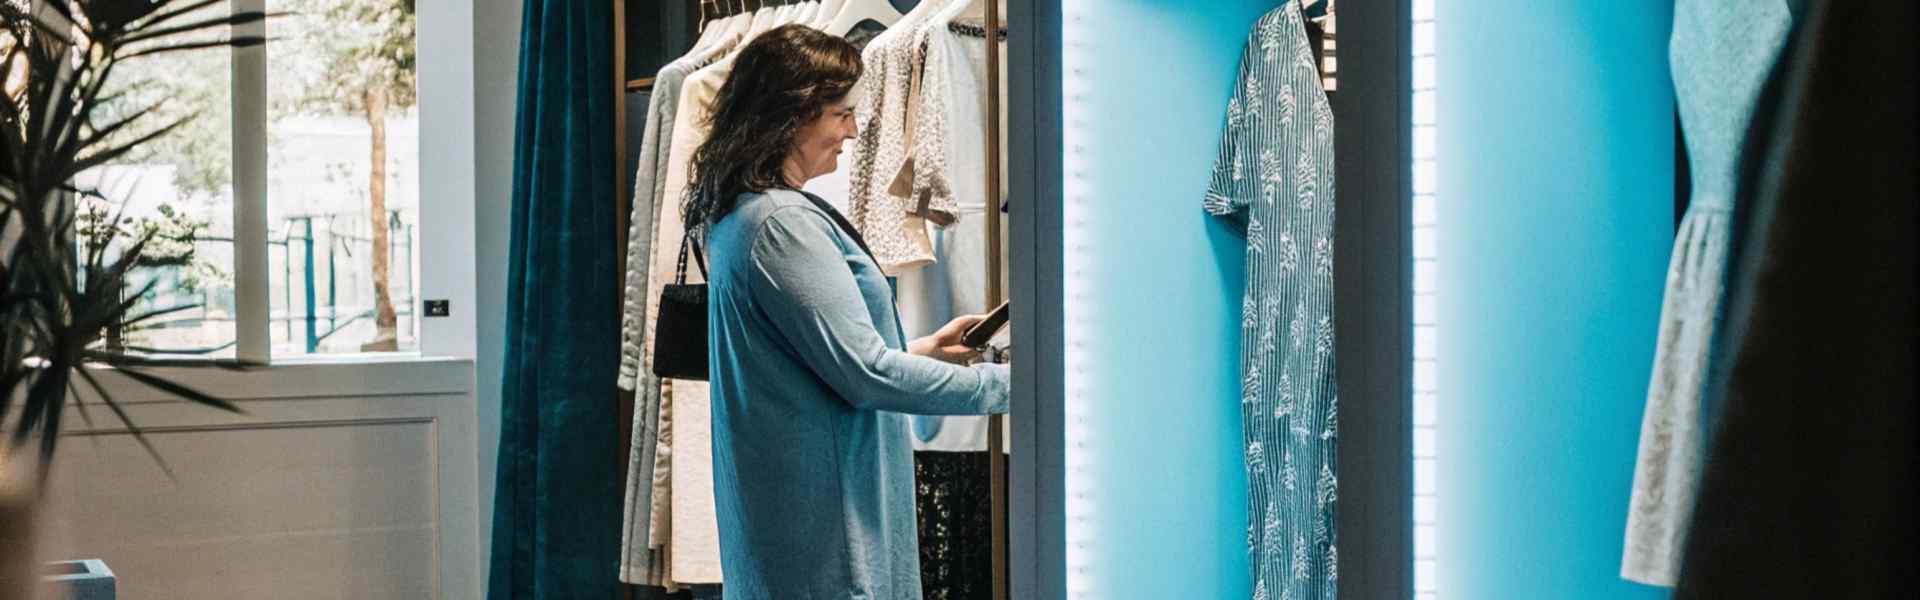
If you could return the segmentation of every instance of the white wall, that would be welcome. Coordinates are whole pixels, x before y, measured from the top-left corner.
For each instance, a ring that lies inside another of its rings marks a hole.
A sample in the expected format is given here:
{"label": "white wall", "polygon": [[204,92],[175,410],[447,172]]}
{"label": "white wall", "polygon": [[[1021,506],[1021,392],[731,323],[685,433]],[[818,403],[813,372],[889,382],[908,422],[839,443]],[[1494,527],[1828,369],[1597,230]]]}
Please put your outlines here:
{"label": "white wall", "polygon": [[482,573],[488,563],[495,473],[500,425],[500,386],[504,349],[513,157],[514,123],[517,95],[518,61],[522,0],[477,0],[473,3],[475,175],[474,218],[476,244],[473,251],[477,295],[474,312],[477,321],[476,382],[480,525]]}
{"label": "white wall", "polygon": [[104,408],[90,403],[93,427],[72,407],[52,490],[47,548],[51,557],[102,557],[122,575],[122,590],[132,598],[421,598],[480,599],[485,590],[498,434],[521,0],[421,0],[419,25],[422,161],[421,297],[452,300],[452,317],[421,320],[421,356],[360,361],[318,357],[241,374],[211,370],[174,373],[184,383],[239,402],[249,414],[232,415],[163,398],[109,375],[109,386],[121,400],[136,400],[128,409],[176,470],[179,481],[171,483]]}
{"label": "white wall", "polygon": [[420,153],[421,251],[416,253],[421,299],[449,299],[452,314],[446,318],[420,318],[420,351],[423,355],[474,358],[476,346],[476,263],[471,259],[475,245],[475,139],[479,135],[474,116],[475,105],[474,18],[474,6],[465,0],[425,0],[420,3],[416,38],[421,112],[419,137]]}
{"label": "white wall", "polygon": [[63,417],[67,423],[48,491],[42,552],[49,559],[101,558],[115,571],[123,598],[198,600],[207,598],[356,599],[481,598],[476,527],[471,362],[409,359],[359,364],[311,364],[273,367],[249,372],[169,370],[160,373],[237,402],[244,415],[191,404],[145,388],[108,369],[96,373],[174,471],[171,480],[90,389],[77,395]]}

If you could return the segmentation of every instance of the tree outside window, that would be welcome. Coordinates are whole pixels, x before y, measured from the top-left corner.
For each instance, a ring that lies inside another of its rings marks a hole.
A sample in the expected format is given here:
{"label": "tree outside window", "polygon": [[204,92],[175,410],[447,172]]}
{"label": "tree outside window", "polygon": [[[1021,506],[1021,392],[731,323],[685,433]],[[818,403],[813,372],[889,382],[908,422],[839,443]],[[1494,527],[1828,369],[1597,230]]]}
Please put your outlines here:
{"label": "tree outside window", "polygon": [[[130,157],[84,174],[81,182],[101,190],[100,200],[134,218],[133,227],[163,227],[176,236],[180,252],[146,270],[160,284],[139,301],[149,309],[199,305],[147,330],[124,333],[122,342],[139,350],[230,357],[235,346],[233,133],[241,128],[267,128],[268,273],[273,356],[416,349],[416,270],[419,182],[414,1],[410,0],[265,0],[265,9],[276,14],[267,24],[267,96],[268,118],[264,125],[234,122],[233,56],[227,52],[186,53],[143,60],[122,82],[128,107],[148,106],[153,98],[166,97],[160,117],[192,117],[185,126]],[[216,2],[201,9],[210,16],[232,11],[229,2]]]}

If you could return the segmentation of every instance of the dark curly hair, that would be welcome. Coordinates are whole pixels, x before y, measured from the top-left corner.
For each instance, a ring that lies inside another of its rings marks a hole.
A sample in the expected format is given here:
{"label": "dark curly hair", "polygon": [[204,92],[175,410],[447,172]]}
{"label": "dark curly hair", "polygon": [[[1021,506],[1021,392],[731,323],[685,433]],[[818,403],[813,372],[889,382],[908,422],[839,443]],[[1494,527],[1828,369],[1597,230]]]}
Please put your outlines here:
{"label": "dark curly hair", "polygon": [[860,53],[849,41],[800,25],[788,25],[769,30],[749,43],[736,57],[730,75],[717,94],[710,119],[710,136],[693,154],[693,182],[683,200],[683,224],[691,231],[717,221],[733,210],[741,194],[790,187],[781,170],[799,130],[852,91],[864,70]]}

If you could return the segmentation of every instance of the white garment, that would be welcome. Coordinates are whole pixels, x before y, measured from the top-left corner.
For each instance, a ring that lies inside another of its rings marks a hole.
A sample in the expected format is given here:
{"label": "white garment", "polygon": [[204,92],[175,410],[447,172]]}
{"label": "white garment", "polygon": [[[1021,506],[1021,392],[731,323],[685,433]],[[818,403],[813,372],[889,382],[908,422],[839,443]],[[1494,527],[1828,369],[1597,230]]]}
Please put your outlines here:
{"label": "white garment", "polygon": [[919,89],[920,109],[913,113],[912,131],[911,200],[902,204],[903,211],[918,212],[923,204],[929,210],[956,214],[962,203],[975,207],[985,206],[985,40],[966,37],[950,29],[955,17],[972,3],[956,2],[922,25],[920,36],[924,41],[921,84]]}
{"label": "white garment", "polygon": [[1724,312],[1726,276],[1734,234],[1739,160],[1762,91],[1793,28],[1793,10],[1782,0],[1683,0],[1675,4],[1670,56],[1679,114],[1691,168],[1692,198],[1678,231],[1668,273],[1630,500],[1621,573],[1627,580],[1669,587],[1677,583],[1715,413],[1706,403],[1714,341]]}
{"label": "white garment", "polygon": [[902,208],[908,200],[892,196],[888,190],[910,156],[908,111],[915,65],[925,39],[923,25],[950,0],[927,0],[869,43],[862,55],[867,69],[860,82],[856,111],[860,131],[855,143],[846,217],[862,235],[885,273],[896,275],[932,262],[931,253],[909,236],[908,216]]}
{"label": "white garment", "polygon": [[[987,297],[988,280],[986,150],[986,39],[969,37],[952,31],[947,25],[962,6],[955,5],[929,30],[921,92],[927,101],[915,115],[914,130],[915,158],[912,177],[914,197],[926,197],[930,206],[953,213],[958,222],[945,228],[930,228],[934,263],[898,277],[902,321],[911,337],[929,335],[957,316],[989,312]],[[915,417],[915,450],[982,451],[987,450],[989,417],[950,417]],[[937,431],[930,439],[922,437],[931,430]]]}
{"label": "white garment", "polygon": [[[909,339],[930,335],[954,318],[966,314],[981,314],[991,310],[986,300],[986,216],[984,210],[963,211],[956,226],[930,231],[936,262],[924,268],[900,275],[897,285],[901,323]],[[984,451],[988,448],[987,427],[989,416],[914,416],[914,449],[920,451]],[[939,432],[930,439],[922,439],[921,433],[931,426]]]}
{"label": "white garment", "polygon": [[[668,549],[666,564],[672,584],[717,584],[722,582],[717,515],[713,493],[710,396],[707,382],[671,380],[660,402],[660,429],[656,481],[664,482],[666,502],[655,499],[653,517],[659,545]],[[673,271],[684,234],[679,200],[685,197],[693,179],[692,156],[710,134],[708,119],[719,90],[731,72],[734,57],[728,56],[689,75],[683,85],[670,147],[662,198],[653,248],[651,269],[664,275],[651,278],[648,296],[650,314],[658,310],[658,298]],[[846,174],[832,174],[817,179],[807,188],[832,201],[846,202]],[[689,283],[704,281],[697,269],[688,269]],[[652,359],[650,346],[643,352],[649,370]]]}
{"label": "white garment", "polygon": [[652,235],[657,231],[670,150],[669,146],[682,87],[687,77],[738,44],[739,35],[722,34],[709,44],[697,48],[660,70],[649,106],[642,149],[636,169],[634,198],[631,216],[623,323],[623,340],[620,388],[633,390],[635,395],[623,517],[620,580],[629,583],[667,586],[664,552],[654,551],[662,547],[667,534],[664,515],[670,499],[669,478],[670,454],[662,455],[659,448],[671,445],[671,420],[661,420],[661,385],[650,373],[651,364],[641,347],[649,344],[649,277],[662,275],[651,271]]}
{"label": "white garment", "polygon": [[[656,480],[666,482],[665,503],[656,497],[652,517],[659,545],[667,550],[667,581],[678,584],[721,584],[717,517],[714,511],[708,394],[706,382],[672,380],[665,383],[659,410],[663,430],[658,448]],[[674,273],[679,249],[684,238],[680,200],[692,182],[691,157],[710,132],[708,121],[714,98],[734,64],[731,55],[693,73],[683,85],[671,141],[666,178],[653,245],[651,270],[662,275],[649,278],[648,314],[657,314],[660,295]],[[698,269],[688,268],[687,281],[691,284],[703,281]],[[650,371],[653,358],[651,344],[642,351],[646,368]],[[647,339],[653,339],[655,323],[648,322]]]}

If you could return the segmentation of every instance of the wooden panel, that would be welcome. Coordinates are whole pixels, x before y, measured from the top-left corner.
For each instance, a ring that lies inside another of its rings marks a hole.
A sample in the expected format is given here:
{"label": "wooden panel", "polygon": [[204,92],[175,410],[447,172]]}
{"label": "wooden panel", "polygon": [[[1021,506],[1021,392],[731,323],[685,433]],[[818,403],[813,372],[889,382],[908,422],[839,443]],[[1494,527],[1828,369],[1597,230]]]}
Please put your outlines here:
{"label": "wooden panel", "polygon": [[174,468],[178,480],[171,483],[127,433],[110,431],[68,437],[60,451],[50,497],[46,536],[48,557],[104,558],[120,577],[120,589],[129,597],[157,599],[250,598],[434,598],[439,594],[437,537],[439,533],[436,422],[425,417],[167,427],[148,430],[148,437]]}
{"label": "wooden panel", "polygon": [[[473,362],[465,359],[421,358],[403,356],[379,358],[354,356],[351,360],[339,361],[322,358],[298,361],[289,361],[238,371],[213,368],[158,368],[145,371],[163,378],[188,384],[201,391],[221,398],[282,399],[345,398],[387,395],[466,394],[474,390]],[[179,398],[136,382],[113,369],[104,367],[91,370],[109,393],[121,403],[180,402]],[[92,389],[83,382],[76,382],[85,392],[81,397],[90,402],[96,402]]]}

